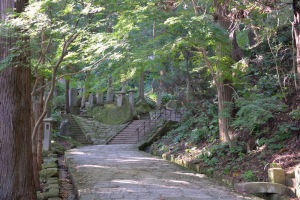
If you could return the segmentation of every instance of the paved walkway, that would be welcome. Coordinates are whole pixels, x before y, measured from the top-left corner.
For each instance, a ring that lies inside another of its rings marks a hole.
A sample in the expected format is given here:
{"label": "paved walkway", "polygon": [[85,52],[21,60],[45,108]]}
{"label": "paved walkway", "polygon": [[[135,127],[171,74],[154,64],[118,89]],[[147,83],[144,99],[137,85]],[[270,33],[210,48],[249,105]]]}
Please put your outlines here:
{"label": "paved walkway", "polygon": [[96,146],[88,146],[71,150],[66,153],[66,159],[78,191],[80,200],[111,200],[116,199],[139,200],[192,200],[196,199],[207,200],[215,200],[219,199],[226,200],[246,199],[230,191],[224,187],[216,185],[207,179],[204,175],[192,173],[186,170],[181,167],[137,150],[134,145],[98,145]]}

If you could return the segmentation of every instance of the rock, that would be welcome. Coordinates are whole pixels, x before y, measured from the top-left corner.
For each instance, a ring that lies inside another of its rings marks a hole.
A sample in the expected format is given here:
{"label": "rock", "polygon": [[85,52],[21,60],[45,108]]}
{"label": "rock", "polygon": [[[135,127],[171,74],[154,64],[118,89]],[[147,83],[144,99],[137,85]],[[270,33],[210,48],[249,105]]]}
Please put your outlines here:
{"label": "rock", "polygon": [[48,163],[46,164],[53,163],[58,163],[58,159],[56,158],[45,158],[44,157],[43,162],[44,164]]}
{"label": "rock", "polygon": [[239,183],[234,186],[236,190],[243,193],[258,194],[285,194],[289,193],[289,188],[283,185],[277,183],[261,182],[248,182],[244,183]]}
{"label": "rock", "polygon": [[54,183],[56,184],[50,184],[46,185],[45,190],[46,191],[57,190],[55,189],[59,190],[59,184],[57,183],[58,184]]}
{"label": "rock", "polygon": [[40,171],[40,177],[45,180],[46,180],[51,177],[58,177],[58,169],[56,168],[47,168],[49,169],[44,169]]}
{"label": "rock", "polygon": [[54,177],[56,178],[51,178],[47,179],[47,184],[59,184],[58,179],[59,178]]}
{"label": "rock", "polygon": [[276,183],[285,185],[286,179],[284,170],[280,168],[270,168],[268,171],[268,177],[270,182],[272,183]]}
{"label": "rock", "polygon": [[295,179],[296,183],[296,196],[300,198],[300,165],[298,165],[295,170],[295,178],[296,180]]}
{"label": "rock", "polygon": [[59,189],[52,189],[47,192],[45,192],[43,193],[44,199],[54,198],[59,197]]}
{"label": "rock", "polygon": [[37,199],[39,200],[43,200],[44,198],[43,192],[42,194],[39,190],[37,193]]}
{"label": "rock", "polygon": [[58,164],[57,166],[57,163],[45,163],[43,164],[42,165],[43,170],[44,169],[51,168],[57,168]]}

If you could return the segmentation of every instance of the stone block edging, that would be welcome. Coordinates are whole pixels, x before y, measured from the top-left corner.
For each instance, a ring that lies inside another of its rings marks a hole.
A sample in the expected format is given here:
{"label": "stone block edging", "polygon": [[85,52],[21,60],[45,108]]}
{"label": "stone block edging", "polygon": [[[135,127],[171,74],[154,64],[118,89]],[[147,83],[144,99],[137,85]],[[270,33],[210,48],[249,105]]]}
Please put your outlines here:
{"label": "stone block edging", "polygon": [[[161,157],[163,159],[176,164],[180,166],[196,172],[202,174],[203,174],[220,184],[226,186],[227,186],[232,189],[234,189],[234,184],[233,179],[229,179],[228,177],[224,177],[223,175],[214,173],[205,168],[202,167],[198,164],[194,164],[193,162],[189,162],[181,159],[175,158],[175,156],[170,154],[165,153],[161,154],[160,152],[155,151],[151,151],[150,153],[155,156]],[[251,197],[256,200],[263,200],[263,199],[256,196],[249,194],[245,194],[249,197]]]}

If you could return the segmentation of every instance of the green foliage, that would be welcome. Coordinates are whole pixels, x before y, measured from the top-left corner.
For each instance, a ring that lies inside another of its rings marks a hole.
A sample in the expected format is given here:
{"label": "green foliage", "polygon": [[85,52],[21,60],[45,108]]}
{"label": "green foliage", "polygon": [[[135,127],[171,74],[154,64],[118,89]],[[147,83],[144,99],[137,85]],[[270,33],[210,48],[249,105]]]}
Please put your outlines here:
{"label": "green foliage", "polygon": [[245,173],[243,173],[241,177],[246,181],[249,182],[254,182],[258,180],[257,176],[256,176],[254,171],[250,170],[246,171]]}
{"label": "green foliage", "polygon": [[175,97],[170,94],[166,93],[162,93],[161,96],[161,103],[164,104],[165,104],[171,100],[175,99],[173,98]]}
{"label": "green foliage", "polygon": [[269,74],[262,76],[258,81],[257,86],[260,91],[265,94],[269,96],[276,94],[276,91],[277,93],[279,89],[279,85],[277,80],[275,76],[270,74]]}
{"label": "green foliage", "polygon": [[296,121],[300,119],[300,107],[297,107],[297,109],[291,111],[289,114],[290,115],[292,119],[296,120]]}
{"label": "green foliage", "polygon": [[285,111],[286,106],[282,103],[275,97],[266,97],[262,94],[254,94],[250,97],[246,98],[239,98],[237,101],[237,105],[239,109],[236,116],[237,116],[235,120],[234,120],[232,124],[233,126],[243,128],[248,130],[252,132],[257,128],[262,125],[267,123],[268,120],[273,117],[273,112]]}
{"label": "green foliage", "polygon": [[273,136],[274,137],[268,138],[264,138],[264,137],[258,140],[258,146],[267,145],[268,149],[274,150],[278,150],[283,148],[286,146],[284,142],[284,141],[293,137],[294,136],[290,133],[293,131],[298,131],[299,129],[289,124],[281,124],[278,129]]}

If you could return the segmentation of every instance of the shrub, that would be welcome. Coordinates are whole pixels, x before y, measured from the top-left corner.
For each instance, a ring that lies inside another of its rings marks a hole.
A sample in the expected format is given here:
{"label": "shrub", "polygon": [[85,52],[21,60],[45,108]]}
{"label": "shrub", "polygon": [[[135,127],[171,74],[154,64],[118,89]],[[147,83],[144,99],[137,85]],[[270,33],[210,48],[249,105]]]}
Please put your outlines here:
{"label": "shrub", "polygon": [[246,171],[245,173],[243,173],[241,177],[246,181],[249,182],[253,181],[257,181],[258,179],[255,174],[252,170],[250,170]]}
{"label": "shrub", "polygon": [[263,94],[256,94],[251,97],[247,98],[242,98],[238,99],[237,104],[238,108],[239,106],[239,110],[237,113],[237,118],[233,121],[232,125],[236,127],[247,129],[251,132],[252,132],[257,128],[262,125],[267,123],[268,120],[273,117],[273,112],[284,111],[286,107],[286,105],[285,105],[279,101],[276,97],[266,97],[265,98]]}

